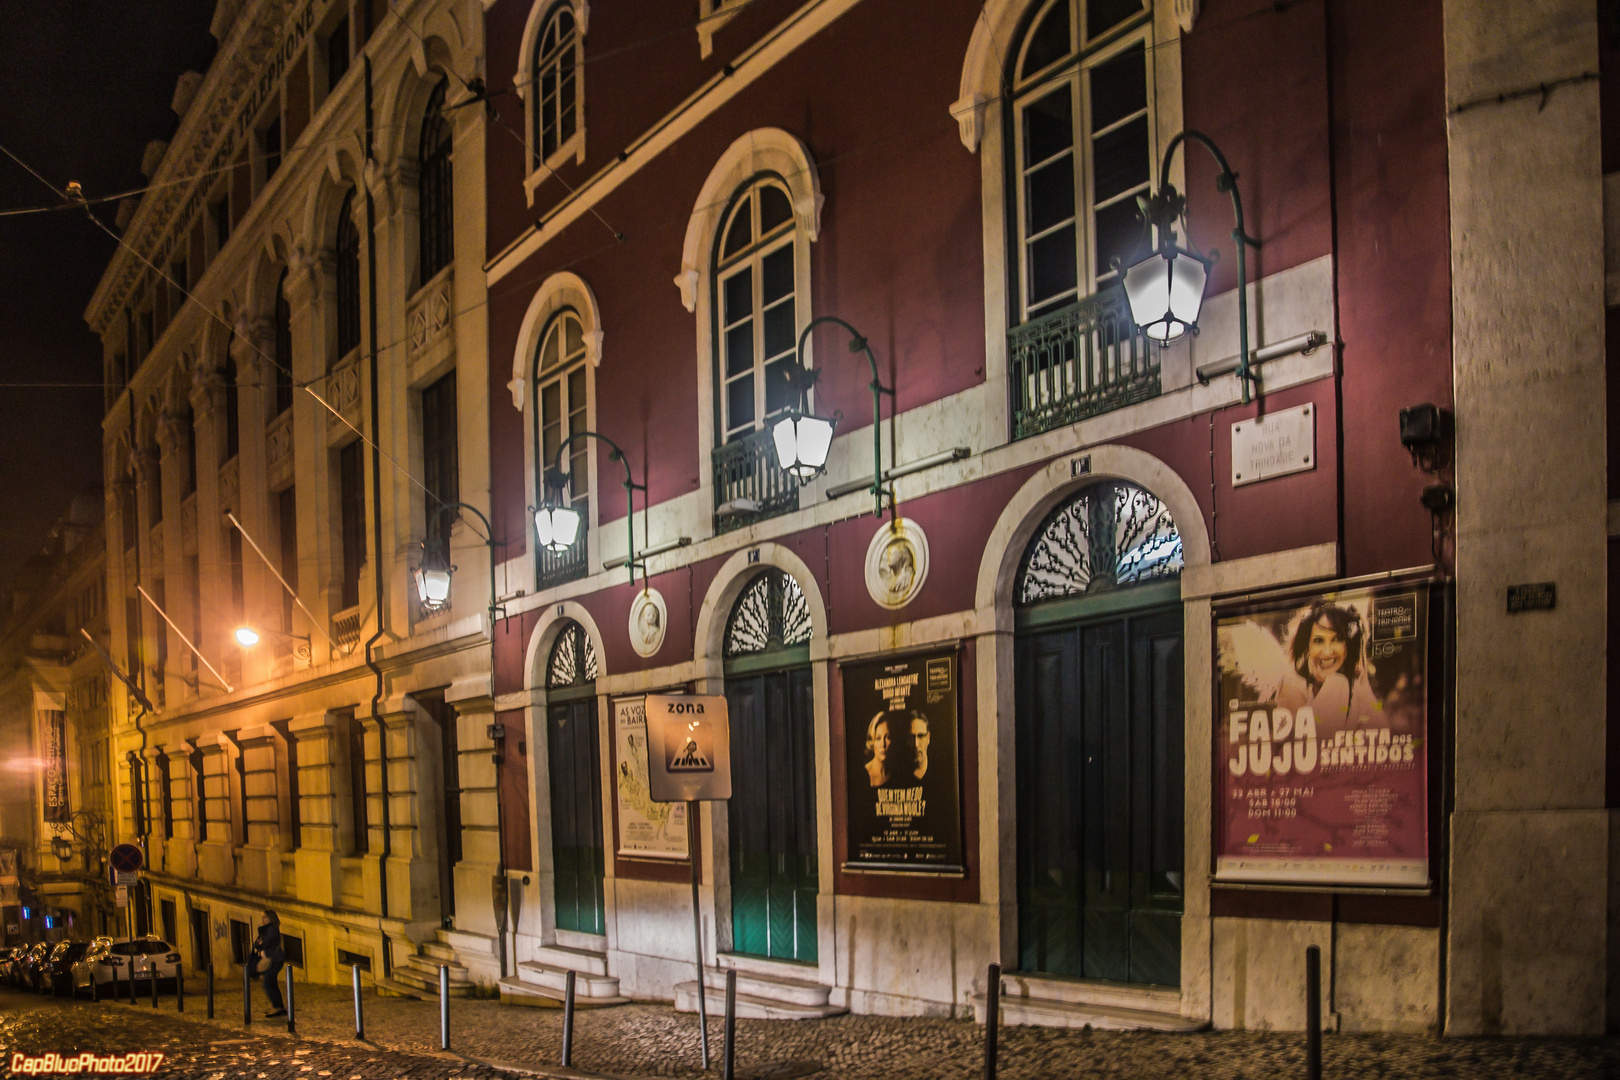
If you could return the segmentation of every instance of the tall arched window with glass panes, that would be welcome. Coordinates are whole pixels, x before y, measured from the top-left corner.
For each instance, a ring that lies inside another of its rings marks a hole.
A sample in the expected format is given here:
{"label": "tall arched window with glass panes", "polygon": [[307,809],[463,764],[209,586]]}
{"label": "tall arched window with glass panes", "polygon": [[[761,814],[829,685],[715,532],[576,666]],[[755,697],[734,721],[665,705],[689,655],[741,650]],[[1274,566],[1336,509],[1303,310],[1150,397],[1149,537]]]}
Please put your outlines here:
{"label": "tall arched window with glass panes", "polygon": [[454,235],[453,217],[452,130],[443,112],[449,80],[442,78],[431,94],[424,112],[419,145],[419,199],[418,214],[419,236],[419,285],[424,285],[453,260]]}
{"label": "tall arched window with glass panes", "polygon": [[1154,157],[1152,15],[1144,0],[1050,0],[1034,6],[1010,60],[1012,150],[1008,186],[1016,272],[1015,323],[1035,318],[1111,286],[1141,248],[1147,235],[1135,199],[1150,190]]}
{"label": "tall arched window with glass panes", "polygon": [[557,466],[563,445],[568,447],[561,464],[566,483],[558,495],[580,512],[582,525],[573,545],[561,553],[542,549],[537,562],[539,585],[544,588],[578,578],[586,572],[586,542],[590,502],[589,440],[571,438],[588,429],[588,369],[585,330],[578,312],[565,308],[552,318],[542,337],[535,363],[536,471],[542,489],[537,496],[544,501],[547,471]]}
{"label": "tall arched window with glass panes", "polygon": [[768,421],[795,403],[785,376],[794,359],[796,328],[796,228],[788,190],[778,178],[761,178],[740,192],[730,209],[718,241],[714,292],[719,308],[717,344],[721,442],[730,442],[764,429]]}

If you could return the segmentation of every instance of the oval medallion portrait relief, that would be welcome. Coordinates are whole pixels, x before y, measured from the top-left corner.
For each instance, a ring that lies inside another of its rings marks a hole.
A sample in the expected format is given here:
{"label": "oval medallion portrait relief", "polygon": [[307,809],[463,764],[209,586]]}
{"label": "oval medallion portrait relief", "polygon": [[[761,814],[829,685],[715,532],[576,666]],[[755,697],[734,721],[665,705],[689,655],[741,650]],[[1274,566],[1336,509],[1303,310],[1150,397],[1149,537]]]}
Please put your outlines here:
{"label": "oval medallion portrait relief", "polygon": [[920,591],[928,573],[929,557],[927,539],[920,526],[911,519],[899,517],[880,527],[870,543],[865,563],[865,580],[869,595],[881,606],[891,609],[905,607]]}
{"label": "oval medallion portrait relief", "polygon": [[651,657],[658,652],[663,642],[667,625],[667,611],[664,599],[658,591],[649,587],[638,593],[631,603],[629,617],[629,633],[632,646],[639,655],[645,658]]}

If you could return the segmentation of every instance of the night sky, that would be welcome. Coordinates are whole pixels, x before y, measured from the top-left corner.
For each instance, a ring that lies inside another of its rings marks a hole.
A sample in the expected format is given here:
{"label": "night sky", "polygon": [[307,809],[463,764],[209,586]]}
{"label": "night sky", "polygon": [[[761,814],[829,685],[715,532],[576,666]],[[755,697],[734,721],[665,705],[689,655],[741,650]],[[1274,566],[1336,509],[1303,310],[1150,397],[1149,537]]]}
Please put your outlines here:
{"label": "night sky", "polygon": [[[51,523],[64,513],[76,492],[101,483],[101,347],[82,316],[116,243],[75,209],[13,216],[6,211],[53,204],[50,190],[0,153],[0,474],[7,484],[0,498],[0,597],[10,588],[17,567],[42,545]],[[59,187],[76,180],[89,198],[135,189],[146,183],[139,166],[147,141],[171,137],[179,123],[170,106],[177,77],[187,69],[204,70],[216,46],[208,31],[214,0],[0,0],[0,143]],[[19,387],[16,383],[94,383],[91,388]],[[97,209],[109,225],[116,215],[116,202]]]}

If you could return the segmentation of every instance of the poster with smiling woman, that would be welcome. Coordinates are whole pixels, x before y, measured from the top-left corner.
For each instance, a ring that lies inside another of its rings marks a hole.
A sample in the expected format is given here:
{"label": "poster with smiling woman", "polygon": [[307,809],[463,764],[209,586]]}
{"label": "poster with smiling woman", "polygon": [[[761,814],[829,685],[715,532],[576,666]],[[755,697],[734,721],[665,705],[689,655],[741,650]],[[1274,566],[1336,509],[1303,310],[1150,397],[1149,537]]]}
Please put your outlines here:
{"label": "poster with smiling woman", "polygon": [[1219,614],[1215,622],[1219,691],[1215,728],[1216,880],[1423,887],[1429,883],[1427,780],[1427,583],[1409,581],[1258,604]]}

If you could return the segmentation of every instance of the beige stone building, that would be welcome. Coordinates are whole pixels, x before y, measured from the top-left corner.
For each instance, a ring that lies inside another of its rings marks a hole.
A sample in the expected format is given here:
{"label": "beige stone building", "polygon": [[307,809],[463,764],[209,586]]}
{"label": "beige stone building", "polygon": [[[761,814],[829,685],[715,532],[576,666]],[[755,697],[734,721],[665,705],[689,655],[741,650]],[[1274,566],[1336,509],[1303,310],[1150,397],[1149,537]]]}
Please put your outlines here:
{"label": "beige stone building", "polygon": [[[488,505],[485,439],[468,437],[486,410],[481,211],[485,110],[473,102],[481,47],[477,5],[455,0],[389,4],[376,0],[221,0],[211,28],[219,46],[207,72],[183,74],[175,88],[176,136],[147,148],[148,192],[119,218],[124,235],[85,315],[105,343],[108,596],[112,597],[112,655],[138,678],[157,711],[141,720],[118,694],[112,755],[137,754],[139,771],[117,776],[117,836],[145,846],[153,930],[176,939],[188,965],[239,963],[263,907],[277,909],[293,965],[309,980],[345,979],[352,964],[380,980],[434,982],[439,960],[450,961],[458,993],[500,975],[489,896],[498,858],[490,747],[488,546],[475,514],[437,513],[446,504]],[[447,545],[459,582],[449,605],[423,606],[412,579],[432,541]]]}
{"label": "beige stone building", "polygon": [[82,493],[52,529],[41,550],[20,568],[0,628],[0,757],[5,769],[0,786],[0,944],[11,945],[110,932],[119,922],[105,875],[105,855],[112,822],[113,769],[109,704],[110,672],[83,630],[103,649],[108,641],[100,492]]}

